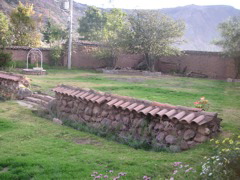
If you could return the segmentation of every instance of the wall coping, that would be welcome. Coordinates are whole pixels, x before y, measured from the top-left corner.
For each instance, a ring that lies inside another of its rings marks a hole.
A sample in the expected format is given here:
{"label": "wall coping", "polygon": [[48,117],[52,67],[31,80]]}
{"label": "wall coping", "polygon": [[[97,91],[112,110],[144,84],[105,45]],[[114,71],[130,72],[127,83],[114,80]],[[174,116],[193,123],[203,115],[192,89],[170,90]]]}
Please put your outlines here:
{"label": "wall coping", "polygon": [[120,108],[123,110],[127,110],[141,114],[152,116],[154,117],[167,118],[173,121],[188,124],[195,124],[200,126],[204,124],[208,123],[217,119],[217,112],[206,112],[201,109],[197,108],[193,108],[181,106],[176,106],[168,104],[163,104],[159,102],[144,100],[137,99],[125,96],[121,96],[97,91],[91,89],[77,88],[70,86],[63,85],[59,85],[59,86],[53,89],[54,92],[64,95],[70,96],[74,98],[78,98],[84,100],[94,103],[100,104],[105,103],[111,107]]}

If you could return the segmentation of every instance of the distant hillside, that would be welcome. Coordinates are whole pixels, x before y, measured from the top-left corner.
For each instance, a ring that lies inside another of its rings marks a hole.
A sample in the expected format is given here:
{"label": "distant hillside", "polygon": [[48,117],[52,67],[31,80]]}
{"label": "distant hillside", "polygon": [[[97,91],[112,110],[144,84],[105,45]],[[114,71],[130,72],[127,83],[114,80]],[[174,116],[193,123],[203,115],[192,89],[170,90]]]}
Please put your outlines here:
{"label": "distant hillside", "polygon": [[188,5],[190,6],[179,7],[159,10],[167,14],[175,19],[181,19],[186,22],[186,26],[185,39],[189,42],[182,46],[182,49],[193,50],[216,51],[220,49],[210,43],[215,38],[220,37],[217,28],[218,24],[226,20],[232,16],[240,15],[240,11],[230,6],[204,6]]}
{"label": "distant hillside", "polygon": [[[217,29],[217,25],[232,16],[240,15],[240,10],[234,8],[230,6],[219,5],[213,6],[203,6],[190,5],[186,6],[173,8],[160,9],[159,11],[164,13],[176,19],[180,19],[186,21],[186,30],[184,39],[188,42],[181,46],[182,49],[187,50],[217,51],[220,51],[219,47],[217,47],[211,44],[212,40],[219,36]],[[45,21],[49,17],[59,24],[66,26],[68,21],[68,13],[62,9],[62,2],[65,0],[20,0],[23,2],[29,2],[34,3],[36,14],[42,13]],[[88,6],[80,3],[74,2],[74,25],[75,32],[78,27],[77,19],[83,15]],[[18,3],[18,0],[0,0],[0,10],[8,14],[11,12],[12,8],[16,7]],[[128,13],[131,13],[132,10],[124,10]]]}

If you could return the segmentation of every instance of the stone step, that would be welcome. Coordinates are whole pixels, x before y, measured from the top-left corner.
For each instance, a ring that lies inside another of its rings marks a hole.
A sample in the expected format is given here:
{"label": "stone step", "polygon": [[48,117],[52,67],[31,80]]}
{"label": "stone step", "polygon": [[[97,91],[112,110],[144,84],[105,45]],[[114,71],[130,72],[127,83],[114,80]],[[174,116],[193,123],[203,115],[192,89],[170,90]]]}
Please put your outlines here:
{"label": "stone step", "polygon": [[32,98],[33,97],[37,99],[40,99],[44,101],[49,102],[55,99],[55,98],[47,95],[39,94],[35,93],[37,94],[32,94]]}
{"label": "stone step", "polygon": [[44,107],[47,107],[48,103],[48,102],[41,99],[36,98],[32,97],[27,97],[23,100],[27,101],[32,102]]}

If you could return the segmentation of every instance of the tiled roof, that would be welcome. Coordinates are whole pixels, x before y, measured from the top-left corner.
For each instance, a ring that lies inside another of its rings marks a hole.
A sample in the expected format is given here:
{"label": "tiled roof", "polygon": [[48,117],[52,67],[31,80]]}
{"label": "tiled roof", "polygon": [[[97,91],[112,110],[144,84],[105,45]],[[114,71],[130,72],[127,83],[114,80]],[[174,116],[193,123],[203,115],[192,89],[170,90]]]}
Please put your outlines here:
{"label": "tiled roof", "polygon": [[[8,46],[10,47],[6,47],[6,49],[19,50],[30,50],[33,48],[26,46]],[[51,48],[46,48],[40,47],[37,49],[44,50],[42,51],[47,50],[51,50]]]}
{"label": "tiled roof", "polygon": [[176,106],[149,101],[136,99],[124,96],[120,96],[96,91],[88,89],[76,88],[69,86],[61,85],[53,89],[54,92],[66,95],[99,104],[104,103],[111,107],[120,108],[124,110],[134,111],[134,112],[146,115],[150,115],[150,116],[162,118],[163,120],[167,118],[172,120],[172,121],[185,123],[188,124],[193,124],[202,125],[211,121],[217,118],[217,113],[211,112],[206,112],[201,109],[197,108],[192,108],[181,106]]}
{"label": "tiled roof", "polygon": [[9,73],[0,71],[0,79],[3,79],[15,81],[22,81],[24,78],[24,76],[17,74]]}

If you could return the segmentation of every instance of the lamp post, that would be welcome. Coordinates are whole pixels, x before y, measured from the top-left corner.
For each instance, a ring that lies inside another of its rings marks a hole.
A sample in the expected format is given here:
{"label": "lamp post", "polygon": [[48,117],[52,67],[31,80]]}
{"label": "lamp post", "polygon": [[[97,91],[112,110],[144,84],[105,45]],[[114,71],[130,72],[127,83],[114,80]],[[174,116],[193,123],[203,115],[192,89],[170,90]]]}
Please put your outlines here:
{"label": "lamp post", "polygon": [[73,0],[69,0],[69,7],[70,5],[69,14],[70,19],[69,24],[69,37],[68,52],[68,69],[71,69],[71,64],[72,64],[71,60],[72,54],[72,27],[73,11]]}

